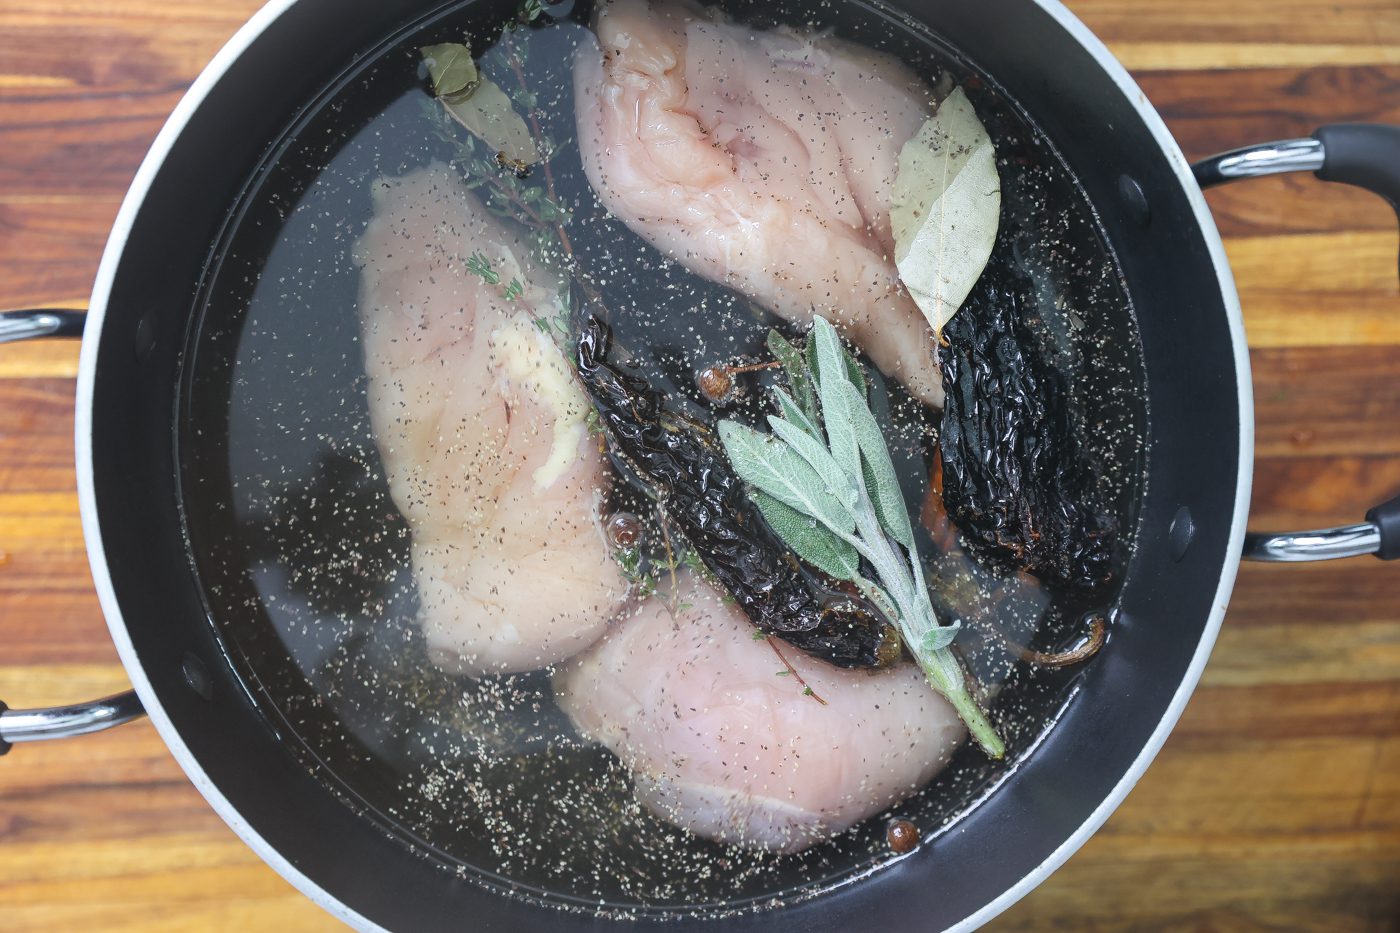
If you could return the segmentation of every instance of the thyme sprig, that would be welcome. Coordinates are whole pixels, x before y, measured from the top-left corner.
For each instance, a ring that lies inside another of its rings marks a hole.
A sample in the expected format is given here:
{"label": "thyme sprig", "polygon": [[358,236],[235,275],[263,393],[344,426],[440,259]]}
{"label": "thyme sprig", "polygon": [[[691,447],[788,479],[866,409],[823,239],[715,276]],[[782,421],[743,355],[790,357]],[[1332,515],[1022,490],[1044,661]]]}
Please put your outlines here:
{"label": "thyme sprig", "polygon": [[[486,76],[486,58],[474,59],[469,42],[437,44],[420,49],[442,115],[452,118],[471,134],[464,138],[442,131],[442,135],[460,145],[458,161],[469,173],[468,186],[484,189],[492,212],[518,221],[534,232],[549,232],[567,257],[574,253],[564,226],[570,213],[557,194],[551,160],[559,148],[545,133],[537,95],[530,89],[524,70],[525,48],[516,41],[516,33],[544,15],[541,0],[525,0],[499,38],[498,49],[512,77],[499,85]],[[534,165],[542,172],[544,185],[532,184],[528,180]]]}
{"label": "thyme sprig", "polygon": [[[553,159],[562,147],[545,133],[538,95],[531,89],[524,68],[526,48],[517,41],[517,33],[545,14],[541,0],[525,0],[501,35],[498,46],[514,80],[502,87],[483,75],[484,61],[471,58],[469,44],[444,44],[422,48],[443,122],[438,132],[459,146],[458,163],[466,170],[468,187],[483,189],[486,206],[494,215],[520,223],[527,231],[539,261],[560,266],[566,278],[600,311],[604,308],[601,295],[579,266],[567,228],[573,214],[556,187]],[[490,109],[483,119],[463,119],[463,106],[483,92]],[[467,128],[471,135],[462,137],[451,132],[449,116]],[[536,166],[544,184],[530,181]]]}
{"label": "thyme sprig", "polygon": [[775,392],[780,414],[767,416],[772,434],[764,434],[732,419],[719,423],[719,435],[735,471],[752,487],[751,496],[775,532],[800,557],[836,579],[853,583],[898,629],[905,644],[935,690],[949,700],[986,754],[997,759],[1005,755],[1004,743],[970,691],[964,670],[950,648],[959,627],[940,625],[933,610],[908,512],[882,432],[867,402],[863,373],[829,322],[817,316],[804,359],[780,343],[776,354],[789,372],[789,381],[800,401],[780,389]]}

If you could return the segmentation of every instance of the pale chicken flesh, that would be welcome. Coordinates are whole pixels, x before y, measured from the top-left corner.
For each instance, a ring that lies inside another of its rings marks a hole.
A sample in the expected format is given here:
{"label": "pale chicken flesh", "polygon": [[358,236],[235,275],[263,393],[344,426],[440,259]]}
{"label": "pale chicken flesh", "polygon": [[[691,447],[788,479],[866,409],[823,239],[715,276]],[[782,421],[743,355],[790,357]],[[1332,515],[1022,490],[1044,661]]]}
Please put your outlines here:
{"label": "pale chicken flesh", "polygon": [[809,696],[794,676],[778,676],[786,668],[767,640],[755,640],[753,626],[706,581],[686,573],[669,599],[652,597],[614,627],[598,644],[563,667],[554,679],[559,702],[581,734],[608,747],[631,769],[640,800],[659,817],[705,837],[752,848],[793,852],[851,826],[916,792],[944,766],[967,733],[958,716],[909,661],[879,673],[838,669],[785,645],[781,651],[817,697]]}
{"label": "pale chicken flesh", "polygon": [[579,144],[587,176],[605,207],[640,235],[697,274],[732,287],[790,321],[805,325],[816,312],[828,317],[882,369],[928,403],[942,405],[935,338],[923,315],[898,280],[890,221],[890,198],[900,150],[933,112],[932,91],[895,59],[823,34],[784,29],[757,32],[729,22],[723,14],[682,3],[610,0],[594,15],[598,45],[581,47],[575,66]]}
{"label": "pale chicken flesh", "polygon": [[[561,352],[536,322],[557,314],[559,278],[532,262],[525,240],[489,215],[456,174],[438,165],[398,179],[379,180],[373,193],[375,212],[355,252],[362,269],[360,315],[371,421],[394,501],[411,528],[413,569],[420,601],[419,620],[434,660],[451,671],[469,674],[536,669],[569,657],[599,638],[626,592],[601,530],[597,511],[610,479],[598,444],[585,427],[588,404]],[[473,256],[485,263],[494,282],[467,267]],[[512,281],[520,283],[521,293],[512,297]]]}

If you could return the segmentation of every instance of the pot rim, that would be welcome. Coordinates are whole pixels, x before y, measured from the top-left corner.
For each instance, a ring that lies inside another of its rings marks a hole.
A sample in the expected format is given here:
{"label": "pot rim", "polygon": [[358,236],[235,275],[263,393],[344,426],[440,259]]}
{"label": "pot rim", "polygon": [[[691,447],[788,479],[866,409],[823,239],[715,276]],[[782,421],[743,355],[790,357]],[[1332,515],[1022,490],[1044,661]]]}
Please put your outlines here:
{"label": "pot rim", "polygon": [[[246,845],[305,896],[340,920],[360,930],[379,931],[385,929],[344,904],[292,864],[248,823],[198,763],[158,700],[125,625],[107,563],[98,517],[93,466],[93,409],[99,341],[113,283],[139,209],[173,145],[213,87],[250,44],[299,0],[269,0],[229,39],[191,85],[161,129],[137,171],[118,212],[95,278],[79,360],[75,409],[76,474],[82,526],[95,590],[117,652],[154,726],[187,776],[213,809]],[[956,931],[974,930],[1006,910],[1045,880],[1096,832],[1126,797],[1158,753],[1182,713],[1202,673],[1221,626],[1240,562],[1251,490],[1254,449],[1254,414],[1250,365],[1238,295],[1220,235],[1185,155],[1144,93],[1106,46],[1059,0],[1032,0],[1092,56],[1141,118],[1170,163],[1201,230],[1217,279],[1227,319],[1235,364],[1239,418],[1239,461],[1229,544],[1209,616],[1189,666],[1166,711],[1132,765],[1089,817],[1046,859],[987,904],[949,929]]]}

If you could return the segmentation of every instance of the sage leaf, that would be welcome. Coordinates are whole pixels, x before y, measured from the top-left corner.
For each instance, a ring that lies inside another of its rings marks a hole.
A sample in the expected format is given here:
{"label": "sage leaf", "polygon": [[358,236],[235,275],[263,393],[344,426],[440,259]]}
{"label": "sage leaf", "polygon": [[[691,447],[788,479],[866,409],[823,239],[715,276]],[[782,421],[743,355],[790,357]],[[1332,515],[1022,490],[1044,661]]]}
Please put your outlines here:
{"label": "sage leaf", "polygon": [[[864,397],[849,382],[833,386],[832,392],[841,407],[842,419],[849,425],[860,452],[862,476],[877,516],[886,532],[914,555],[914,538],[908,511],[883,434]],[[833,419],[829,413],[828,424]]]}
{"label": "sage leaf", "polygon": [[808,463],[788,444],[770,436],[766,436],[736,421],[724,420],[718,426],[720,438],[735,471],[746,482],[806,516],[814,518],[839,534],[849,534],[855,529],[855,518]]}
{"label": "sage leaf", "polygon": [[821,443],[825,440],[820,428],[798,405],[788,394],[781,389],[775,389],[774,393],[784,418],[800,427],[814,439]]}
{"label": "sage leaf", "polygon": [[[845,376],[851,382],[864,394],[868,391],[862,365],[840,344],[838,335],[837,344],[841,349],[845,364]],[[813,380],[819,387],[820,381],[820,362],[818,358],[818,344],[813,338],[809,337],[806,348],[806,361]],[[816,318],[835,334],[835,330],[821,317]],[[814,332],[817,325],[814,321]]]}
{"label": "sage leaf", "polygon": [[752,498],[767,522],[788,547],[802,559],[827,575],[839,580],[854,580],[859,572],[859,557],[854,547],[814,519],[803,514],[761,491],[755,489]]}
{"label": "sage leaf", "polygon": [[454,100],[441,99],[449,113],[470,132],[511,162],[527,166],[539,161],[540,156],[526,121],[515,111],[511,98],[491,79],[481,78],[473,91],[465,97]]}
{"label": "sage leaf", "polygon": [[923,649],[929,653],[943,650],[951,645],[959,632],[961,627],[960,622],[945,626],[938,626],[924,633],[921,644]]}
{"label": "sage leaf", "polygon": [[793,398],[797,405],[810,421],[817,422],[818,416],[816,398],[809,372],[802,355],[794,346],[775,330],[770,330],[767,336],[767,346],[774,359],[780,363],[786,375]]}
{"label": "sage leaf", "polygon": [[859,447],[849,420],[845,415],[845,401],[837,391],[837,386],[851,386],[845,362],[845,351],[834,328],[821,317],[815,320],[809,341],[813,344],[817,366],[814,370],[830,452],[842,469],[853,477],[861,474]]}
{"label": "sage leaf", "polygon": [[460,43],[445,43],[424,47],[420,51],[433,83],[434,93],[439,99],[449,100],[470,94],[478,85],[480,77],[468,45]]}
{"label": "sage leaf", "polygon": [[817,474],[846,509],[853,510],[858,498],[857,477],[843,471],[825,445],[797,425],[771,414],[767,419],[775,434],[800,455]]}
{"label": "sage leaf", "polygon": [[891,193],[891,217],[896,265],[901,280],[937,335],[960,307],[985,267],[994,246],[1000,217],[1001,189],[992,141],[962,89],[957,87],[941,104],[938,110],[902,148]]}

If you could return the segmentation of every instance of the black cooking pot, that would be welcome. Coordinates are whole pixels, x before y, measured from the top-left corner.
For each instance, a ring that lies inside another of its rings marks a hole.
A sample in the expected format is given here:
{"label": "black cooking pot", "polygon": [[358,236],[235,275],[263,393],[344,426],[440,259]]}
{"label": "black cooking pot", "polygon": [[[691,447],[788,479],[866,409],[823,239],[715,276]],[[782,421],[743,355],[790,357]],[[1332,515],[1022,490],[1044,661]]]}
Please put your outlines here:
{"label": "black cooking pot", "polygon": [[[1145,362],[1149,448],[1138,530],[1111,643],[1085,670],[1058,723],[998,789],[915,855],[804,900],[730,916],[730,928],[820,930],[971,927],[987,920],[1023,896],[1073,853],[1119,804],[1161,746],[1200,675],[1220,625],[1240,559],[1309,560],[1365,554],[1400,557],[1400,498],[1373,510],[1364,524],[1293,535],[1245,535],[1254,440],[1249,365],[1235,288],[1200,187],[1271,172],[1305,170],[1400,201],[1400,128],[1334,125],[1306,138],[1221,155],[1192,169],[1140,90],[1096,38],[1054,0],[903,0],[867,14],[927,22],[1025,109],[1053,142],[1097,209],[1137,311]],[[275,0],[240,31],[193,86],[153,145],[123,205],[99,271],[83,337],[76,420],[77,467],[84,528],[96,587],[135,693],[84,706],[0,714],[0,754],[12,743],[102,729],[147,712],[199,791],[246,842],[293,884],[337,916],[363,929],[598,929],[610,924],[582,905],[563,911],[542,892],[509,892],[500,880],[446,872],[413,854],[406,842],[355,813],[294,758],[228,663],[187,550],[174,428],[180,405],[197,294],[244,188],[307,106],[389,36],[426,17],[423,0]],[[36,311],[0,317],[0,339],[78,335],[83,319],[68,312]],[[668,921],[665,910],[642,913],[641,924]]]}

